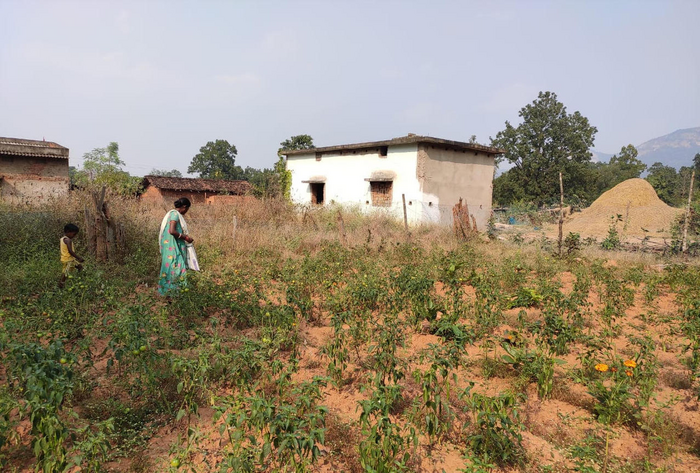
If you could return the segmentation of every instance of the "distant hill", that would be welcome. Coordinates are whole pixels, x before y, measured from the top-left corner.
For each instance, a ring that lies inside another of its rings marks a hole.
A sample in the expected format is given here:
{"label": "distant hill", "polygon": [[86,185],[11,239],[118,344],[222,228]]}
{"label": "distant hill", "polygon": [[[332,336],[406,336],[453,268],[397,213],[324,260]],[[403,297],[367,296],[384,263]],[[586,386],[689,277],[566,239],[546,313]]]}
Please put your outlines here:
{"label": "distant hill", "polygon": [[700,127],[678,130],[671,133],[648,141],[638,146],[639,159],[649,166],[655,162],[659,162],[676,168],[677,169],[683,166],[690,166],[696,153],[700,153]]}
{"label": "distant hill", "polygon": [[595,149],[591,149],[592,155],[593,153],[592,160],[594,162],[603,162],[607,163],[609,160],[613,155],[613,154],[604,153],[596,150]]}
{"label": "distant hill", "polygon": [[[665,165],[671,166],[677,169],[683,166],[690,166],[696,153],[700,153],[700,127],[677,130],[669,134],[649,140],[636,147],[639,153],[638,157],[641,161],[649,166],[656,162],[660,162]],[[591,149],[593,162],[608,162],[613,154],[606,153]]]}

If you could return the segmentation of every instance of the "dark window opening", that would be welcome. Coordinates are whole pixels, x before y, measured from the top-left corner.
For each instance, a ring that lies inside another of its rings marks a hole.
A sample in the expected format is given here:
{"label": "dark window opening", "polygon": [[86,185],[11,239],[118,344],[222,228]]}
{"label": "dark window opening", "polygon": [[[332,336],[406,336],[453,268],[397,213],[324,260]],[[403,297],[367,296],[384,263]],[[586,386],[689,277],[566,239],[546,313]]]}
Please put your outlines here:
{"label": "dark window opening", "polygon": [[2,159],[3,162],[13,162],[14,160],[14,158],[10,156],[3,156]]}
{"label": "dark window opening", "polygon": [[386,207],[391,206],[392,200],[392,181],[370,181],[371,198],[373,206]]}
{"label": "dark window opening", "polygon": [[311,193],[311,200],[312,204],[321,205],[324,203],[324,199],[325,183],[310,183]]}
{"label": "dark window opening", "polygon": [[387,157],[388,151],[388,146],[381,146],[380,149],[380,154],[379,152],[380,157]]}
{"label": "dark window opening", "polygon": [[322,153],[318,152],[316,154],[315,152],[315,157],[316,161],[321,161],[322,155]]}

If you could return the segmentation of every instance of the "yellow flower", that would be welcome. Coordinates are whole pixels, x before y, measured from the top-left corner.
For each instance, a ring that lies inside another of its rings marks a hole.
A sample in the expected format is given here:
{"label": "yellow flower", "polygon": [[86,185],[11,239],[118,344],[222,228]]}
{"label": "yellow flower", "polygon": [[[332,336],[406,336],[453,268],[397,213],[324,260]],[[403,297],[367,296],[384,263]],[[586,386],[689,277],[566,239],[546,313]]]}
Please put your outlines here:
{"label": "yellow flower", "polygon": [[626,370],[625,372],[627,376],[631,377],[633,376],[633,372],[630,370]]}
{"label": "yellow flower", "polygon": [[599,364],[595,365],[595,369],[600,372],[604,372],[608,371],[609,367],[608,365],[600,363],[602,364]]}
{"label": "yellow flower", "polygon": [[624,366],[631,368],[635,368],[637,365],[637,363],[633,360],[630,359],[623,362]]}

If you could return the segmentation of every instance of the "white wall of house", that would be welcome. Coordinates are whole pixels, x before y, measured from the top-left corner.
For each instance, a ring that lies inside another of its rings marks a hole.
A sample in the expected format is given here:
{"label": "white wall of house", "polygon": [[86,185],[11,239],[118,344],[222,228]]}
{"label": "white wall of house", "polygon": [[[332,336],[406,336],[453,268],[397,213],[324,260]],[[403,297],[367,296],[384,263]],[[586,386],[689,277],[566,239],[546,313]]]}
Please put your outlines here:
{"label": "white wall of house", "polygon": [[[481,152],[455,150],[445,147],[413,143],[409,144],[389,146],[386,158],[379,155],[379,150],[332,152],[323,155],[318,161],[314,152],[288,156],[287,168],[292,174],[291,198],[297,204],[312,205],[312,193],[311,184],[303,181],[324,181],[325,188],[324,205],[335,203],[356,207],[365,212],[388,212],[399,218],[403,218],[402,194],[405,195],[408,220],[412,223],[426,222],[448,224],[452,223],[452,209],[461,196],[467,202],[470,212],[476,219],[479,230],[484,230],[491,211],[494,158]],[[373,206],[370,183],[366,180],[376,173],[387,172],[395,173],[392,184],[392,203],[387,207]]]}
{"label": "white wall of house", "polygon": [[[402,217],[402,193],[406,196],[409,220],[416,222],[422,220],[422,213],[414,210],[418,208],[417,202],[423,197],[416,174],[417,158],[417,144],[389,146],[386,157],[381,157],[378,151],[373,152],[357,151],[354,155],[352,151],[326,153],[317,162],[315,152],[289,156],[287,160],[287,168],[292,174],[291,196],[293,201],[300,204],[312,204],[311,184],[301,182],[320,177],[325,178],[325,204],[335,203],[355,206],[366,212],[390,212]],[[390,207],[373,207],[371,198],[370,182],[366,181],[375,172],[391,171],[396,174],[392,186],[392,203]]]}

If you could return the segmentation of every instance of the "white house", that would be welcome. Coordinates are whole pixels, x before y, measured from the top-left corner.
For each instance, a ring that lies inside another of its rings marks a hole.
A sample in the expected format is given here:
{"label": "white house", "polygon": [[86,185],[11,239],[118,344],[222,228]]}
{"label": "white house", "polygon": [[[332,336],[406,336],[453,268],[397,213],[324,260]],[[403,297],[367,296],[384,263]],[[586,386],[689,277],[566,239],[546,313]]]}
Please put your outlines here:
{"label": "white house", "polygon": [[425,222],[452,223],[452,207],[463,197],[480,230],[484,229],[490,215],[492,202],[492,186],[496,155],[503,154],[503,150],[475,144],[410,134],[406,136],[384,141],[332,146],[303,150],[283,150],[287,160],[287,168],[292,174],[291,198],[295,203],[320,205],[331,203],[356,206],[367,212],[381,210],[403,217],[403,196],[405,196],[408,220],[413,223]]}

